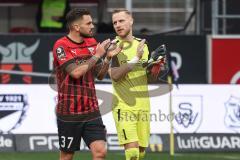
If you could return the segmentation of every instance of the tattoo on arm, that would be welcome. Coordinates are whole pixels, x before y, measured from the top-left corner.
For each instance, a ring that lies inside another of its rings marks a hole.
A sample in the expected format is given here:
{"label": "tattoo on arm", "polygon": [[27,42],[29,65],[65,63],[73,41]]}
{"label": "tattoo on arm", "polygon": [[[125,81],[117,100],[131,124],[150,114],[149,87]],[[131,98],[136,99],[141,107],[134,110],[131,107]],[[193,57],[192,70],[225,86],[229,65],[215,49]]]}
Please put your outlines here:
{"label": "tattoo on arm", "polygon": [[75,72],[81,76],[83,75],[91,69],[96,63],[97,62],[96,57],[93,56],[93,57],[88,60],[87,61],[80,64],[79,65],[75,63],[72,63],[67,66],[66,69],[65,69],[68,74],[70,74],[74,71]]}
{"label": "tattoo on arm", "polygon": [[78,67],[79,66],[75,63],[70,63],[72,64],[67,65],[65,69],[67,73],[71,73],[72,71]]}

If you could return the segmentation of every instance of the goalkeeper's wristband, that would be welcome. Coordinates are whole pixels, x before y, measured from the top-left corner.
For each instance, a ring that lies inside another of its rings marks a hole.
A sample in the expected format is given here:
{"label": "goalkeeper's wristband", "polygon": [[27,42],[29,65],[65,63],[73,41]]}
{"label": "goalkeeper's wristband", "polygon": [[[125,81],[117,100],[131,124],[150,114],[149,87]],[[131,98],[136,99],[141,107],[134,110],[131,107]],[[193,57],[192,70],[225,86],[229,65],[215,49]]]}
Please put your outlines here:
{"label": "goalkeeper's wristband", "polygon": [[128,62],[128,63],[133,64],[139,63],[137,62],[141,59],[139,57],[135,56],[135,57]]}
{"label": "goalkeeper's wristband", "polygon": [[139,62],[140,58],[136,56],[128,62],[128,67],[130,71],[132,70],[135,64]]}

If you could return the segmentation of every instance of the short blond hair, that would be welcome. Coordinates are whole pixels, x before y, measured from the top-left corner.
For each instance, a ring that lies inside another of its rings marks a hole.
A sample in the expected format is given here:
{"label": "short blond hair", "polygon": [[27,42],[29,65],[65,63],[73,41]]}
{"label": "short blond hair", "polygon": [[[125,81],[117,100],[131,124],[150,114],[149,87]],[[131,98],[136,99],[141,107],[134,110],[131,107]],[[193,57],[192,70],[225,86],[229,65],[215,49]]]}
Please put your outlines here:
{"label": "short blond hair", "polygon": [[112,15],[117,13],[124,12],[129,15],[132,16],[132,14],[129,10],[125,9],[115,9],[112,13]]}

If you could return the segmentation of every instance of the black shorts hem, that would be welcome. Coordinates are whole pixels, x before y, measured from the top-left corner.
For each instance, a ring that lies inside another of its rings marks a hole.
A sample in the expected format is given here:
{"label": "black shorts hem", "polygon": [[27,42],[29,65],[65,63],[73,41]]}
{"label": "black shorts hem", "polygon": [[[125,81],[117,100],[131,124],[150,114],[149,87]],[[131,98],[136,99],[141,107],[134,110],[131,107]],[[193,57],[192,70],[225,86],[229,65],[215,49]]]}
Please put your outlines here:
{"label": "black shorts hem", "polygon": [[90,150],[90,144],[96,141],[101,140],[105,142],[107,142],[106,139],[107,138],[98,138],[94,139],[88,142],[85,142],[85,143],[88,147]]}

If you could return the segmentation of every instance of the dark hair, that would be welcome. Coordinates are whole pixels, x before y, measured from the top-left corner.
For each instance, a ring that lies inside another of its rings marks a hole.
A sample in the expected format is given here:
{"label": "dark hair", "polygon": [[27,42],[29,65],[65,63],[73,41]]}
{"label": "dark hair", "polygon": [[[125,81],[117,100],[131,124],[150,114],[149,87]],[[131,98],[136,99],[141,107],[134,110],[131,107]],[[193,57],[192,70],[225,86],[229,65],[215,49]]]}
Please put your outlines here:
{"label": "dark hair", "polygon": [[131,12],[126,9],[115,9],[112,13],[112,15],[116,13],[124,12],[129,15],[131,16],[132,15]]}
{"label": "dark hair", "polygon": [[66,20],[67,28],[70,29],[72,23],[77,20],[80,19],[85,15],[91,15],[89,11],[86,9],[75,8],[71,10],[67,13],[66,18]]}

